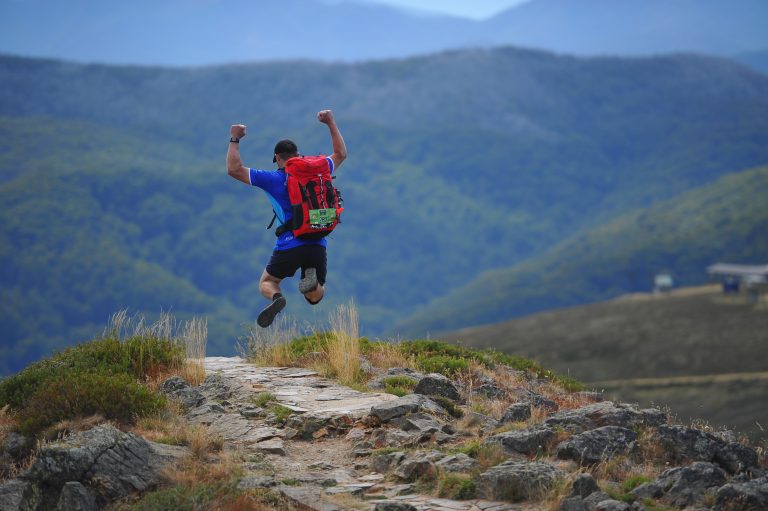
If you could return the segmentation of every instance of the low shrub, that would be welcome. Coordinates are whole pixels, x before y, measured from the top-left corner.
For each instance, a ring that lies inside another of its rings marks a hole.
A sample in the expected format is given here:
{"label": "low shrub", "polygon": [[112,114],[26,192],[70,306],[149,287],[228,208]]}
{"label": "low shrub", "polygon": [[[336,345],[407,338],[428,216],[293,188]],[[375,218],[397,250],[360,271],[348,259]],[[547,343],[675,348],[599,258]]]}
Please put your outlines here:
{"label": "low shrub", "polygon": [[414,379],[407,376],[390,376],[382,380],[382,382],[385,386],[385,392],[391,394],[401,397],[412,392],[417,384],[417,380]]}
{"label": "low shrub", "polygon": [[446,410],[452,417],[457,418],[461,418],[464,416],[464,412],[450,399],[443,396],[432,395],[428,397]]}
{"label": "low shrub", "polygon": [[276,420],[280,423],[284,423],[287,419],[293,412],[291,409],[279,404],[274,404],[271,408],[272,413],[274,413]]}
{"label": "low shrub", "polygon": [[9,405],[14,411],[24,408],[31,397],[53,380],[64,379],[86,373],[124,375],[143,380],[173,368],[181,367],[185,361],[185,348],[182,342],[171,339],[143,335],[129,338],[124,341],[113,338],[100,339],[74,346],[57,353],[50,358],[33,363],[20,372],[5,379],[0,382],[0,406]]}
{"label": "low shrub", "polygon": [[426,373],[439,373],[449,377],[468,370],[469,364],[467,359],[453,357],[441,355],[427,356],[417,357],[417,363],[420,369]]}
{"label": "low shrub", "polygon": [[26,405],[19,413],[20,430],[25,434],[33,435],[60,421],[85,416],[96,415],[130,424],[136,416],[142,416],[157,412],[164,407],[166,398],[137,383],[130,375],[92,372],[64,374],[46,382],[45,386],[38,389],[27,399]]}

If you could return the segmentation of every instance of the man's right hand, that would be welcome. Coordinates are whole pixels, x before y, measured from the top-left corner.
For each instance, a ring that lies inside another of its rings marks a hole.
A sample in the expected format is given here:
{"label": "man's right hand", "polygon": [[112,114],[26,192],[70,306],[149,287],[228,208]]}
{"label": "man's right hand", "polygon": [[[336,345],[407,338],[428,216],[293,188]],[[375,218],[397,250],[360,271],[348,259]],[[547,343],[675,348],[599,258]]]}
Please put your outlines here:
{"label": "man's right hand", "polygon": [[246,134],[246,126],[242,124],[231,125],[230,131],[230,135],[238,139],[238,140],[244,138]]}
{"label": "man's right hand", "polygon": [[319,112],[318,111],[317,117],[320,122],[324,124],[328,124],[332,122],[334,120],[333,118],[333,114],[331,110],[323,110]]}

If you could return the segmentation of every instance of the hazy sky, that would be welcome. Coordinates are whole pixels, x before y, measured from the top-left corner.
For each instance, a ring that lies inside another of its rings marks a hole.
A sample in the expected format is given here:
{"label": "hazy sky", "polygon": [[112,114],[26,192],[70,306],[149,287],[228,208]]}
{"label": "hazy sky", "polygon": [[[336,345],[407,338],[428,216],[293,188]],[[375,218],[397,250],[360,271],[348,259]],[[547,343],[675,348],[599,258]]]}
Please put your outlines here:
{"label": "hazy sky", "polygon": [[388,4],[402,7],[419,9],[477,19],[481,19],[489,17],[511,6],[525,2],[526,0],[367,0],[384,4]]}

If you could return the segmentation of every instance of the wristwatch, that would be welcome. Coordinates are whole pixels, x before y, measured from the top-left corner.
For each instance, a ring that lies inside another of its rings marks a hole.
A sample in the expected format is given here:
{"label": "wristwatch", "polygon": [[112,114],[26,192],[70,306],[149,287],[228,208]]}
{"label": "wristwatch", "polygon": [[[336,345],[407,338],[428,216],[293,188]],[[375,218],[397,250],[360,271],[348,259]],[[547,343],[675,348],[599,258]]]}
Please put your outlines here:
{"label": "wristwatch", "polygon": [[231,137],[229,141],[231,143],[239,143],[239,139],[235,137]]}

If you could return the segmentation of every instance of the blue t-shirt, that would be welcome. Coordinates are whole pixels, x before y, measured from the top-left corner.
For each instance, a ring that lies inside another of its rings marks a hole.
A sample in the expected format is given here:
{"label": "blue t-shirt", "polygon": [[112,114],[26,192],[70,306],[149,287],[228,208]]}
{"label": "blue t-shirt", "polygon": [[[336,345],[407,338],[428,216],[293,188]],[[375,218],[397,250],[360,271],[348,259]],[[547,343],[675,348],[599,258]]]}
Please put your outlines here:
{"label": "blue t-shirt", "polygon": [[[249,173],[250,184],[260,188],[265,191],[277,216],[278,225],[283,224],[292,218],[292,214],[289,196],[287,188],[286,174],[284,170],[258,170],[250,168]],[[274,250],[286,250],[304,245],[319,245],[326,246],[327,242],[325,238],[318,240],[301,240],[294,237],[292,231],[287,231],[278,237],[275,245]],[[332,174],[334,170],[333,159],[327,157]]]}

